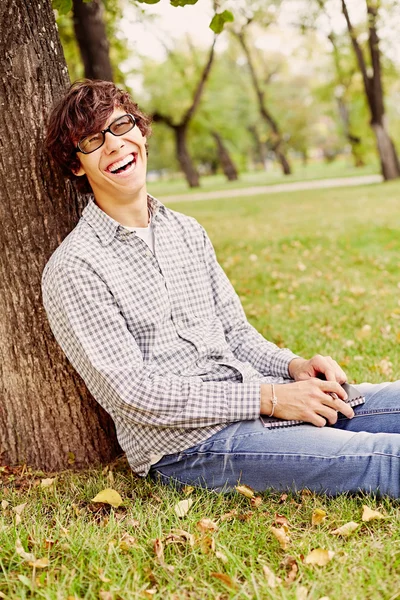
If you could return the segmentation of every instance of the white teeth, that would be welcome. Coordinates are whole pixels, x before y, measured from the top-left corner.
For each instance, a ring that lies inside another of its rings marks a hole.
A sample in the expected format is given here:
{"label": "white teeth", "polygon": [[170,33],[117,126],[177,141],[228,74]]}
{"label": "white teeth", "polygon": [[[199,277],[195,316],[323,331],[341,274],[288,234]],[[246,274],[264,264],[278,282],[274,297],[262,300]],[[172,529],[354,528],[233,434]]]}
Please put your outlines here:
{"label": "white teeth", "polygon": [[107,169],[112,173],[130,163],[133,162],[134,158],[132,154],[125,157],[125,158],[120,161],[114,163]]}

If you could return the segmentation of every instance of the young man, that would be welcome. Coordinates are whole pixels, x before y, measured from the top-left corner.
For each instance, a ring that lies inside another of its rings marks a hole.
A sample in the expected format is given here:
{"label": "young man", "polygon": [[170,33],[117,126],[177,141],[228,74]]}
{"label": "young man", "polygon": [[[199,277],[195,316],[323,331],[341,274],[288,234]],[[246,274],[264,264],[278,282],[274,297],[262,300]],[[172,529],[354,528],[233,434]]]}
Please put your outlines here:
{"label": "young man", "polygon": [[[235,486],[239,480],[258,490],[304,488],[333,494],[346,491],[375,490],[400,498],[400,383],[358,386],[366,402],[353,410],[345,401],[346,393],[340,384],[347,378],[335,360],[317,355],[308,361],[267,341],[248,323],[238,298],[218,262],[206,232],[194,219],[168,209],[146,192],[147,139],[151,123],[128,95],[109,82],[85,81],[73,84],[51,114],[47,139],[48,151],[70,179],[92,194],[79,222],[48,261],[43,276],[43,301],[56,339],[94,397],[113,416],[119,441],[134,471],[143,476],[150,472],[163,480],[202,485],[219,490]],[[282,419],[306,421],[301,425],[265,429],[260,420],[260,413]]]}

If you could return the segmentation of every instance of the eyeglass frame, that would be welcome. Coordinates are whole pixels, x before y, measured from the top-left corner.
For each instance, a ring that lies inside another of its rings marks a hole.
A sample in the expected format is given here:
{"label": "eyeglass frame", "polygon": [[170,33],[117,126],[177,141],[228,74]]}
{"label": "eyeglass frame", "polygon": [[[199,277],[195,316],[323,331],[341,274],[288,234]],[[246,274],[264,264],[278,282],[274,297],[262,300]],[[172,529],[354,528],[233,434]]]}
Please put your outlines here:
{"label": "eyeglass frame", "polygon": [[[98,134],[102,134],[103,140],[101,144],[95,149],[88,152],[85,151],[80,148],[80,143],[90,135],[86,136],[80,140],[75,148],[75,152],[80,152],[86,155],[94,152],[103,146],[106,138],[105,135],[108,132],[117,137],[124,135],[133,129],[137,124],[137,118],[133,114],[129,113],[125,113],[124,115],[121,115],[112,121],[108,127],[98,132],[95,132],[94,135]],[[126,131],[120,134],[113,133],[111,129],[112,125],[125,116],[129,116],[132,123],[132,127]]]}

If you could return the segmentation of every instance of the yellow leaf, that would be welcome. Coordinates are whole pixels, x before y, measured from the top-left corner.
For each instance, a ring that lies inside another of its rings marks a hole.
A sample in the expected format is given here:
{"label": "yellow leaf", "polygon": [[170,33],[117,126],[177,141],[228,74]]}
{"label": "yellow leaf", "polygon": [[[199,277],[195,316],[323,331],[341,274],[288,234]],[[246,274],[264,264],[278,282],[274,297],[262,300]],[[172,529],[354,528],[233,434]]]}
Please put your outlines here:
{"label": "yellow leaf", "polygon": [[235,486],[236,491],[248,498],[253,498],[255,495],[254,490],[250,487],[246,485],[237,485],[239,486]]}
{"label": "yellow leaf", "polygon": [[282,583],[282,582],[281,578],[277,577],[273,572],[267,565],[263,565],[263,571],[267,581],[268,586],[273,589],[277,588],[276,587]]}
{"label": "yellow leaf", "polygon": [[280,545],[283,550],[286,550],[290,542],[290,539],[287,533],[283,527],[281,528],[276,528],[272,526],[270,527],[271,531],[278,541]]}
{"label": "yellow leaf", "polygon": [[371,510],[367,505],[363,505],[363,509],[362,520],[364,522],[368,522],[372,520],[380,519],[384,519],[385,518],[383,514],[378,511]]}
{"label": "yellow leaf", "polygon": [[174,510],[176,515],[181,518],[185,516],[188,512],[194,501],[190,498],[182,500],[175,505]]}
{"label": "yellow leaf", "polygon": [[354,522],[349,522],[336,529],[331,532],[334,535],[342,536],[346,537],[350,535],[359,528],[359,524]]}
{"label": "yellow leaf", "polygon": [[193,492],[195,488],[192,486],[184,486],[184,488],[182,490],[185,496],[189,495]]}
{"label": "yellow leaf", "polygon": [[43,558],[38,559],[29,562],[29,565],[36,568],[44,568],[48,566],[49,564],[49,560],[47,557],[43,557]]}
{"label": "yellow leaf", "polygon": [[41,487],[42,489],[51,487],[53,484],[55,480],[55,478],[48,478],[46,479],[42,479],[41,482]]}
{"label": "yellow leaf", "polygon": [[210,519],[208,518],[202,518],[197,524],[196,526],[198,530],[203,532],[208,531],[217,531],[218,529],[218,525]]}
{"label": "yellow leaf", "polygon": [[311,521],[313,526],[321,524],[326,518],[326,513],[324,510],[316,508],[313,513]]}
{"label": "yellow leaf", "polygon": [[313,550],[305,557],[304,562],[306,564],[324,566],[328,564],[335,554],[333,551],[325,550],[327,549],[318,548]]}
{"label": "yellow leaf", "polygon": [[9,503],[7,500],[2,500],[1,505],[2,509],[4,510],[8,507]]}
{"label": "yellow leaf", "polygon": [[123,551],[127,551],[128,550],[132,547],[136,545],[136,538],[125,532],[122,536],[119,544],[119,548]]}
{"label": "yellow leaf", "polygon": [[92,502],[105,503],[117,508],[122,504],[122,499],[119,493],[115,490],[110,488],[106,488],[97,494],[92,500]]}

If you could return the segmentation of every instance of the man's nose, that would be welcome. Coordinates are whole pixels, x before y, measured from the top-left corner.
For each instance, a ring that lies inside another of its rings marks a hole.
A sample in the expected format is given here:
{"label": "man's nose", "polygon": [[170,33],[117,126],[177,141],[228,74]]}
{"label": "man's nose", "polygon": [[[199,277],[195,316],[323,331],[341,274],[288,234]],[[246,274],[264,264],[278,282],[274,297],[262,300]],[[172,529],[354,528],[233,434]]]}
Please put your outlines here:
{"label": "man's nose", "polygon": [[104,144],[107,152],[111,152],[117,150],[122,147],[124,146],[124,142],[122,138],[123,137],[113,135],[109,130],[105,134],[105,142]]}

